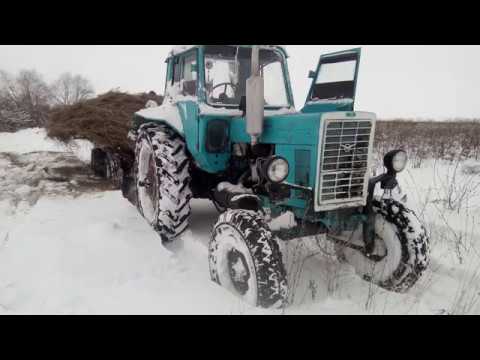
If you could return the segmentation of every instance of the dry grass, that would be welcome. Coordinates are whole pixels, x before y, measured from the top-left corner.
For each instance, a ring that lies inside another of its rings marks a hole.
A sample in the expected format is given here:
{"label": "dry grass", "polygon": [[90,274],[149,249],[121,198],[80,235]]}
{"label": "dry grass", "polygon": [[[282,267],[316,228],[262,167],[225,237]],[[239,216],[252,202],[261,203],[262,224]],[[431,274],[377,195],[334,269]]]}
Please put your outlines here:
{"label": "dry grass", "polygon": [[148,100],[154,100],[161,104],[163,98],[145,93],[137,95],[112,91],[94,98],[74,105],[59,107],[52,110],[46,126],[48,136],[66,142],[72,139],[85,139],[90,141],[98,147],[106,147],[124,151],[128,149],[127,134],[130,128],[134,113],[145,107]]}
{"label": "dry grass", "polygon": [[400,148],[407,151],[414,167],[420,167],[425,159],[432,158],[444,160],[451,160],[471,158],[480,159],[480,120],[424,121],[403,120],[402,119],[390,121],[378,121],[375,138],[375,149],[378,154],[383,156],[388,151],[395,148]]}

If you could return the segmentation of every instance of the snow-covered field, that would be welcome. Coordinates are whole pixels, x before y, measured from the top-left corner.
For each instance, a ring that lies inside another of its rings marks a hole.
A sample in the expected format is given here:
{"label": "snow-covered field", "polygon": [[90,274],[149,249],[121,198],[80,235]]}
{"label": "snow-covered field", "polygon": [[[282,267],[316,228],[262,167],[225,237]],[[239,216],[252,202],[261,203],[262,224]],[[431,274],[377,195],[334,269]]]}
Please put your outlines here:
{"label": "snow-covered field", "polygon": [[144,221],[133,206],[123,199],[119,191],[101,190],[79,185],[82,181],[58,182],[39,171],[44,168],[55,169],[54,163],[76,163],[72,151],[84,160],[88,159],[89,144],[64,147],[46,138],[43,129],[27,129],[14,134],[0,134],[0,313],[107,314],[331,314],[429,314],[480,313],[480,191],[476,187],[480,182],[479,164],[472,161],[458,165],[431,161],[419,169],[408,168],[400,177],[401,188],[409,195],[409,204],[424,221],[431,235],[432,257],[430,268],[410,292],[402,295],[387,292],[358,278],[351,267],[336,260],[331,246],[318,246],[314,238],[284,244],[283,251],[290,281],[293,304],[285,310],[266,310],[251,307],[211,281],[209,275],[207,253],[210,230],[219,215],[208,201],[194,200],[190,230],[170,248],[163,247],[159,238]]}

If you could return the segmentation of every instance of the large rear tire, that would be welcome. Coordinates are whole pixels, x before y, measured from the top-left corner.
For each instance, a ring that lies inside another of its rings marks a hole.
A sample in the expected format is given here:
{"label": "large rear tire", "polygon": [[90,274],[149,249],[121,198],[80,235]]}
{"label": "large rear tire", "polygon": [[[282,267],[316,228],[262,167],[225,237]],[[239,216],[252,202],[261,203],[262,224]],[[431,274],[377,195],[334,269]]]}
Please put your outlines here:
{"label": "large rear tire", "polygon": [[[355,268],[356,272],[364,279],[374,283],[387,290],[400,293],[407,292],[419,279],[428,266],[430,247],[426,230],[413,211],[407,208],[401,203],[391,199],[385,199],[378,201],[374,201],[374,209],[377,214],[375,220],[375,229],[376,237],[374,254],[383,258],[379,261],[368,258],[361,252],[347,247],[343,248],[344,259]],[[363,246],[362,225],[357,230],[350,234],[350,241],[358,246]]]}
{"label": "large rear tire", "polygon": [[212,280],[225,287],[251,305],[267,308],[280,308],[286,305],[288,289],[285,270],[279,246],[265,222],[254,211],[242,210],[228,210],[221,214],[218,221],[213,230],[209,247],[209,258],[210,272]]}
{"label": "large rear tire", "polygon": [[172,241],[188,228],[188,222],[191,210],[190,201],[192,194],[190,187],[190,177],[189,172],[190,160],[187,154],[185,143],[182,138],[168,128],[159,126],[155,124],[145,124],[139,130],[136,145],[134,171],[134,175],[137,198],[137,208],[143,216],[159,234],[164,242]]}

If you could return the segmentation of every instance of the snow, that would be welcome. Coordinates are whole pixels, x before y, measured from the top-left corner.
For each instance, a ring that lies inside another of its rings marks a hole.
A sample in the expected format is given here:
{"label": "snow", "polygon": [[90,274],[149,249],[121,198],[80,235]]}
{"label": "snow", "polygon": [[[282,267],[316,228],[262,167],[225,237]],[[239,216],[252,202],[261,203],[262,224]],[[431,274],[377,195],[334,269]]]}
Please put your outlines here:
{"label": "snow", "polygon": [[277,110],[273,110],[267,109],[264,110],[264,114],[266,117],[271,116],[283,115],[292,114],[296,114],[297,112],[295,108],[293,107],[285,107]]}
{"label": "snow", "polygon": [[[165,247],[136,209],[124,199],[119,191],[95,191],[75,197],[68,192],[54,194],[44,189],[37,202],[26,201],[29,193],[41,190],[35,182],[25,182],[26,176],[45,161],[46,153],[28,153],[32,151],[62,151],[62,147],[46,138],[43,129],[28,129],[12,135],[0,134],[0,152],[15,151],[22,161],[22,171],[11,167],[11,159],[5,154],[0,154],[0,184],[14,191],[19,201],[15,203],[0,196],[0,314],[273,314],[421,314],[480,313],[480,303],[473,301],[480,291],[479,227],[480,201],[478,194],[472,194],[459,210],[451,211],[444,208],[442,185],[438,182],[453,168],[450,162],[430,163],[419,169],[409,167],[398,177],[402,190],[408,194],[408,206],[414,209],[431,234],[432,258],[430,266],[420,281],[406,294],[389,293],[360,279],[351,266],[336,260],[330,243],[311,238],[281,243],[293,304],[283,311],[259,309],[249,305],[210,280],[208,265],[208,245],[211,228],[218,218],[215,207],[207,200],[193,200],[191,227],[176,243]],[[287,227],[295,220],[287,213],[274,227]],[[458,180],[472,175],[461,173]],[[475,165],[472,160],[465,164]]]}
{"label": "snow", "polygon": [[21,154],[36,151],[63,151],[64,147],[62,144],[46,137],[46,131],[42,128],[31,128],[22,130],[15,133],[0,133],[0,152],[20,153]]}
{"label": "snow", "polygon": [[154,120],[158,120],[165,121],[179,131],[179,133],[183,133],[183,125],[179,111],[177,107],[173,102],[169,101],[165,101],[163,105],[160,106],[147,108],[139,111],[135,114],[147,119]]}
{"label": "snow", "polygon": [[191,49],[197,46],[198,45],[179,45],[174,47],[173,47],[170,53],[171,57],[172,56],[182,53]]}
{"label": "snow", "polygon": [[48,138],[44,128],[29,128],[13,133],[0,133],[0,152],[5,152],[17,154],[24,154],[36,151],[65,152],[68,151],[73,153],[84,162],[90,162],[90,153],[93,146],[89,141],[77,139],[71,141],[67,144]]}
{"label": "snow", "polygon": [[239,117],[243,115],[243,112],[237,108],[216,107],[210,106],[204,103],[200,103],[199,106],[199,110],[201,115],[222,115],[226,116]]}
{"label": "snow", "polygon": [[295,216],[292,212],[288,211],[281,215],[271,220],[268,224],[270,229],[274,231],[277,231],[283,229],[290,229],[296,226],[297,224],[296,219],[295,221]]}
{"label": "snow", "polygon": [[[200,115],[219,115],[237,117],[241,117],[244,113],[241,111],[237,108],[217,107],[210,106],[204,103],[199,104]],[[273,110],[267,109],[264,110],[264,114],[266,117],[271,116],[283,115],[290,114],[294,114],[298,112],[292,107],[285,107],[277,110]]]}
{"label": "snow", "polygon": [[[9,232],[9,240],[0,253],[0,302],[7,313],[117,313],[228,313],[232,302],[231,296],[209,281],[208,267],[191,253],[199,254],[194,240],[178,254],[163,248],[158,237],[137,214],[135,208],[128,205],[117,191],[99,195],[87,196],[77,199],[42,199],[22,222]],[[195,294],[195,301],[191,301],[191,294]]]}
{"label": "snow", "polygon": [[333,100],[325,99],[321,99],[310,101],[307,102],[306,105],[325,104],[340,104],[338,105],[345,104],[349,104],[353,102],[353,99],[347,98],[343,98],[345,99],[337,99]]}

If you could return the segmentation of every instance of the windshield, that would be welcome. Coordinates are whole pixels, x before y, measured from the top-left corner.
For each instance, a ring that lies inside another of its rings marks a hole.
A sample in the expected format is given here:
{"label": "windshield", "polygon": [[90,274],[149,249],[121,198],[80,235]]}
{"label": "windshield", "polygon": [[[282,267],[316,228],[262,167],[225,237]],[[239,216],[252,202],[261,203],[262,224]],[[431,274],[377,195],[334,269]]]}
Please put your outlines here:
{"label": "windshield", "polygon": [[[251,48],[228,46],[217,46],[214,45],[205,47],[205,78],[207,98],[208,103],[212,105],[225,105],[238,106],[243,96],[246,96],[246,81],[251,73]],[[260,49],[260,60],[261,74],[264,79],[265,106],[270,107],[288,107],[289,103],[287,93],[283,70],[283,57],[277,51],[268,49]]]}

